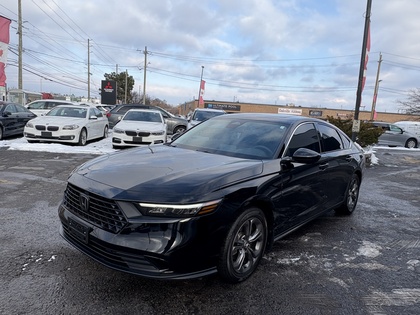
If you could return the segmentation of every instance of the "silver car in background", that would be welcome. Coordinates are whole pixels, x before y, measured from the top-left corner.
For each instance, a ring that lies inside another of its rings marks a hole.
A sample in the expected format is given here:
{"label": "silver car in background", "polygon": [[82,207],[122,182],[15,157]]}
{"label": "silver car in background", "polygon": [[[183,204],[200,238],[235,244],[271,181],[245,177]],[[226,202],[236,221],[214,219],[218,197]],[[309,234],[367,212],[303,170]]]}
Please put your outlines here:
{"label": "silver car in background", "polygon": [[384,133],[379,137],[377,145],[382,145],[391,147],[395,147],[399,146],[409,148],[417,148],[420,140],[416,135],[405,131],[401,128],[394,124],[383,122],[372,122],[372,125],[376,127],[384,129]]}

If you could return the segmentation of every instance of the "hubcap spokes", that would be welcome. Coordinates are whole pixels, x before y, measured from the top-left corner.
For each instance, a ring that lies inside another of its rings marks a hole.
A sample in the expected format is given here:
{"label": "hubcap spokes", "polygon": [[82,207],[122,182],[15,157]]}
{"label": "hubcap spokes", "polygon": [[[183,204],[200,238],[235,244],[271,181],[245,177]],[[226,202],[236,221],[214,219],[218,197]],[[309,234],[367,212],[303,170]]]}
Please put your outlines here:
{"label": "hubcap spokes", "polygon": [[259,219],[255,218],[251,218],[243,223],[236,235],[233,244],[231,255],[232,265],[236,272],[240,273],[244,273],[251,269],[254,265],[261,254],[264,238],[263,224]]}

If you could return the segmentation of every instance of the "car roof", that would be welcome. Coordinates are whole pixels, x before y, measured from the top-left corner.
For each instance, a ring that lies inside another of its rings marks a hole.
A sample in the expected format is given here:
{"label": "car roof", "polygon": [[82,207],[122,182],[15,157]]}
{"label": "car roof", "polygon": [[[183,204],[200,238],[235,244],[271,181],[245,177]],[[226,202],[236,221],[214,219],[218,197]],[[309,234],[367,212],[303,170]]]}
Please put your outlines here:
{"label": "car roof", "polygon": [[90,108],[97,108],[94,106],[90,106],[86,104],[77,104],[71,103],[73,104],[65,104],[59,105],[53,108],[73,107],[76,108],[85,108],[83,109]]}
{"label": "car roof", "polygon": [[216,112],[221,112],[225,113],[225,111],[220,109],[203,108],[202,108],[197,108],[193,111],[201,111]]}
{"label": "car roof", "polygon": [[374,124],[372,125],[383,126],[392,125],[392,123],[384,122],[374,121],[370,123]]}
{"label": "car roof", "polygon": [[18,105],[22,106],[22,105],[17,103],[6,101],[1,101],[0,99],[0,105],[7,105],[11,104]]}
{"label": "car roof", "polygon": [[131,107],[146,108],[146,109],[150,107],[149,105],[139,104],[116,104],[118,105],[114,105],[116,106],[112,108],[110,112],[114,112],[119,110],[120,108],[127,107]]}
{"label": "car roof", "polygon": [[41,100],[36,100],[29,103],[27,105],[34,103],[43,102],[53,102],[66,104],[73,103],[72,101],[63,100],[57,99],[39,99]]}
{"label": "car roof", "polygon": [[150,112],[157,113],[161,115],[161,112],[158,110],[153,109],[141,108],[134,108],[129,110],[128,109],[127,113],[130,112]]}
{"label": "car roof", "polygon": [[235,114],[221,115],[211,119],[229,119],[233,117],[241,119],[258,120],[270,121],[277,122],[287,122],[291,124],[299,122],[323,122],[328,124],[328,122],[315,118],[296,115],[283,114],[263,113],[237,113]]}

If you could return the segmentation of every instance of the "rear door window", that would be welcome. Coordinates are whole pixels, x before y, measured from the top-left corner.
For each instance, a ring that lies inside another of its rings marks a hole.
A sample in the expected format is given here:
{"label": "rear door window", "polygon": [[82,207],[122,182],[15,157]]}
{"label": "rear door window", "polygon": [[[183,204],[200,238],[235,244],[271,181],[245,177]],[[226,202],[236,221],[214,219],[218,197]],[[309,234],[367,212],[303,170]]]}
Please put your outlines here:
{"label": "rear door window", "polygon": [[344,148],[341,137],[339,135],[337,131],[333,128],[329,126],[322,124],[318,124],[318,128],[320,133],[321,139],[321,143],[323,152],[328,152],[333,151],[340,150]]}

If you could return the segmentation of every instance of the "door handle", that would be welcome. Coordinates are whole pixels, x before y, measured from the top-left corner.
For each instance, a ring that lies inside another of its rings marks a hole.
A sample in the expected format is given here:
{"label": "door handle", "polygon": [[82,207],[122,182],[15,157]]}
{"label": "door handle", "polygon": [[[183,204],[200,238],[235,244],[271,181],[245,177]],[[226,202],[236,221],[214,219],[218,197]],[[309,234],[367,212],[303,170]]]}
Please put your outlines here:
{"label": "door handle", "polygon": [[326,163],[320,164],[319,167],[321,170],[326,170],[324,169],[328,168],[329,164],[328,162]]}

